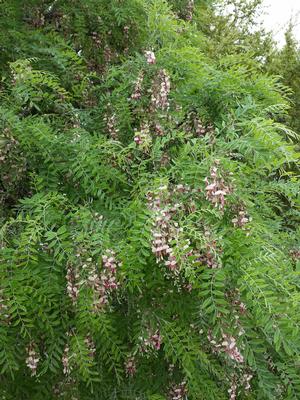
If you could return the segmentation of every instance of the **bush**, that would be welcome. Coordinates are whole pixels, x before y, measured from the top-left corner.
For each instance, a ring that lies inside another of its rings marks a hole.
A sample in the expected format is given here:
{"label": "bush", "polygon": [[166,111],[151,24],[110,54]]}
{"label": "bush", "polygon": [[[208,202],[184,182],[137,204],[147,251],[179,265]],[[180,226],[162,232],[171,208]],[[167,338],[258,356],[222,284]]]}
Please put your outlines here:
{"label": "bush", "polygon": [[[1,395],[3,399],[194,399],[297,399],[300,395],[299,358],[299,183],[293,171],[299,156],[294,147],[295,134],[277,121],[288,108],[287,91],[275,78],[266,76],[240,63],[211,59],[205,53],[205,37],[192,21],[193,4],[169,4],[164,0],[78,1],[33,2],[23,8],[15,1],[2,17],[1,26],[11,25],[3,45],[5,52],[1,98],[1,201],[3,206],[1,235],[0,362]],[[180,8],[179,18],[172,11],[172,5]],[[20,36],[22,41],[10,42]]]}

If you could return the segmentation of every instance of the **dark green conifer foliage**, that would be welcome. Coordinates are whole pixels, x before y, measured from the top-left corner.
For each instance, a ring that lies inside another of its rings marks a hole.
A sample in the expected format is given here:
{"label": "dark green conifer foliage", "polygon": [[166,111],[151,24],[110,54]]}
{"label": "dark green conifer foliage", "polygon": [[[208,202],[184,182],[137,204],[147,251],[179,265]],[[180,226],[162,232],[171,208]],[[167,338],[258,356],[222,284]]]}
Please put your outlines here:
{"label": "dark green conifer foliage", "polygon": [[267,67],[269,72],[280,76],[284,84],[292,89],[291,98],[291,108],[289,112],[289,118],[287,122],[296,132],[300,132],[299,112],[300,102],[300,57],[299,44],[296,40],[293,33],[294,26],[291,23],[285,34],[285,44],[282,49],[275,51],[270,58]]}
{"label": "dark green conifer foliage", "polygon": [[0,158],[1,221],[0,240],[0,396],[4,400],[77,399],[159,400],[166,399],[298,399],[300,395],[299,284],[299,181],[291,172],[300,159],[293,142],[298,136],[279,121],[288,110],[287,89],[274,78],[261,74],[246,61],[209,57],[206,34],[197,27],[196,14],[210,3],[195,1],[133,0],[19,1],[1,2],[1,59]]}

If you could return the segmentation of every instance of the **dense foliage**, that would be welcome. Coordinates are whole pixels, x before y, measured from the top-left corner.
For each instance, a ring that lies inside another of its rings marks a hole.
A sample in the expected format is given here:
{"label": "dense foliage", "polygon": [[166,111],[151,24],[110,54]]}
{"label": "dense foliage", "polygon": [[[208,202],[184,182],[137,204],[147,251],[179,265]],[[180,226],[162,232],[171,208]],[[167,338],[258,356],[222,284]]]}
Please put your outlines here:
{"label": "dense foliage", "polygon": [[282,49],[276,49],[270,57],[267,67],[271,73],[279,75],[283,83],[287,86],[291,88],[292,92],[290,97],[291,99],[291,105],[288,117],[286,121],[296,132],[300,133],[300,116],[299,112],[300,108],[300,54],[299,45],[295,39],[293,33],[293,25],[290,25],[285,34],[285,44]]}
{"label": "dense foliage", "polygon": [[0,2],[1,47],[0,172],[1,229],[0,234],[0,394],[2,399],[119,399],[179,399],[300,399],[299,274],[299,181],[296,175],[299,155],[294,144],[298,139],[295,133],[280,122],[287,118],[290,91],[276,78],[265,74],[240,52],[215,55],[219,36],[213,37],[200,22],[203,15],[218,20],[209,1],[119,0],[25,1]]}

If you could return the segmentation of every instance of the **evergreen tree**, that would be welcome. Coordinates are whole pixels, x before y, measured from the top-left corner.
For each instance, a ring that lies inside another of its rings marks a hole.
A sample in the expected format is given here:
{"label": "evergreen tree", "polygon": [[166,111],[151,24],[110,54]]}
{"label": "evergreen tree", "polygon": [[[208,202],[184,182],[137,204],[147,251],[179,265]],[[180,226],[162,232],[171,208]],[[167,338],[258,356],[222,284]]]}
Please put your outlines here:
{"label": "evergreen tree", "polygon": [[226,54],[216,58],[207,50],[208,36],[198,23],[201,10],[209,11],[210,3],[202,1],[124,0],[28,1],[25,5],[16,0],[1,5],[2,74],[0,119],[2,130],[0,143],[2,224],[0,235],[0,391],[1,399],[104,399],[173,399],[298,399],[300,395],[299,356],[299,182],[292,172],[299,159],[295,146],[296,134],[278,121],[287,114],[288,91],[277,79],[263,74],[238,55],[229,62]]}
{"label": "evergreen tree", "polygon": [[285,44],[282,49],[280,49],[274,52],[268,61],[267,68],[270,73],[279,75],[281,78],[283,83],[292,90],[291,97],[291,107],[289,113],[289,118],[287,122],[296,132],[300,132],[300,117],[299,113],[300,101],[300,58],[299,45],[294,36],[293,32],[294,28],[292,24],[290,24],[285,34]]}
{"label": "evergreen tree", "polygon": [[266,59],[274,52],[275,44],[270,31],[269,33],[263,26],[263,17],[264,11],[263,4],[263,0],[218,0],[211,5],[203,4],[197,10],[194,19],[197,24],[198,29],[205,34],[206,47],[205,52],[215,59],[230,62],[232,56],[232,61],[251,65],[252,68],[262,69]]}

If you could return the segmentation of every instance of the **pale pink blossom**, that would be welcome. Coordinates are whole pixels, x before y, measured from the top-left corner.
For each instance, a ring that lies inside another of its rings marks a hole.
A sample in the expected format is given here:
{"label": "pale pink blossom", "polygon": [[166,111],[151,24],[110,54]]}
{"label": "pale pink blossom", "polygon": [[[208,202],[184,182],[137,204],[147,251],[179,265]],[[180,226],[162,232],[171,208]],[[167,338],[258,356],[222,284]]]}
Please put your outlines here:
{"label": "pale pink blossom", "polygon": [[156,59],[155,55],[153,51],[145,51],[145,56],[148,64],[154,64],[156,63]]}
{"label": "pale pink blossom", "polygon": [[31,376],[36,376],[38,364],[39,364],[40,358],[39,354],[36,347],[36,344],[33,342],[32,341],[26,349],[27,353],[26,363],[27,367],[31,370]]}

